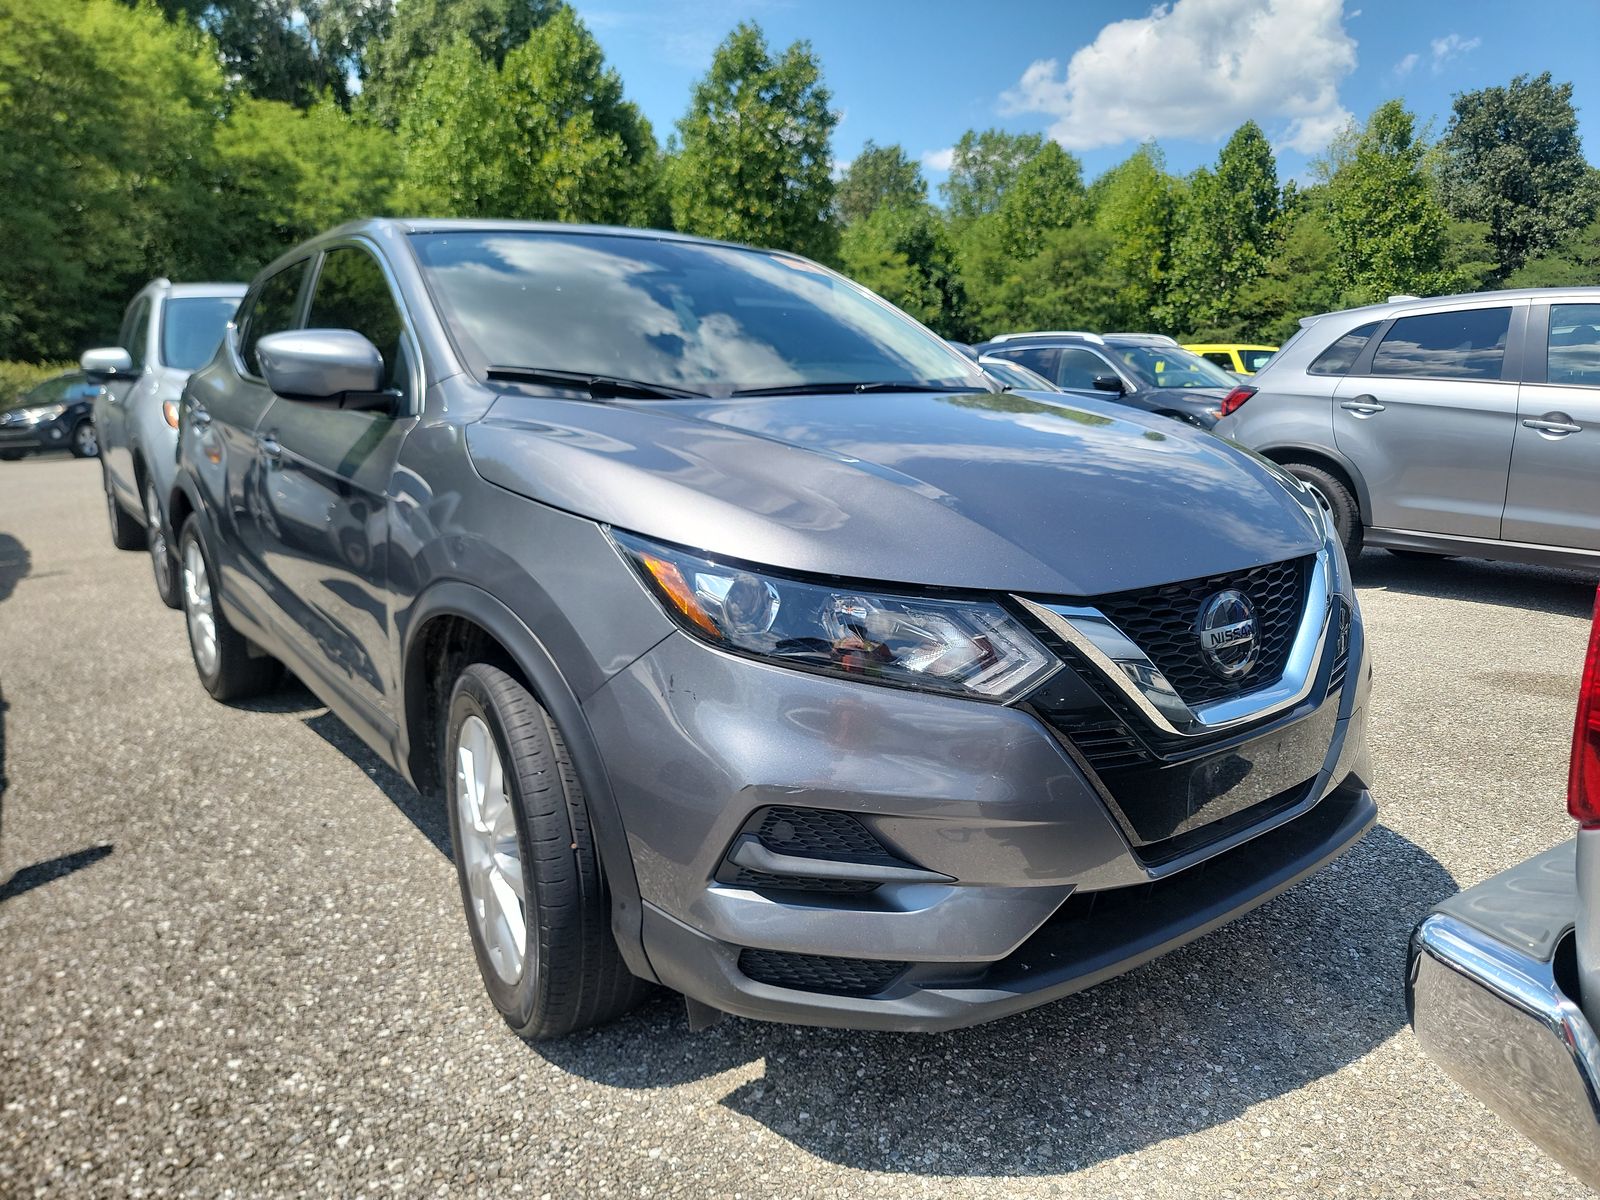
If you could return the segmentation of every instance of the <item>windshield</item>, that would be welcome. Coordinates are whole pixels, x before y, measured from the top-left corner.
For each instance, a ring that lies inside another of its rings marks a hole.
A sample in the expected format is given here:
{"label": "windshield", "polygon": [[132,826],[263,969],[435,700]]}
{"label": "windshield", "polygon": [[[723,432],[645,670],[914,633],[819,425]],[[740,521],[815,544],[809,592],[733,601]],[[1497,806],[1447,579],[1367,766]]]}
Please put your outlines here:
{"label": "windshield", "polygon": [[752,390],[834,384],[887,383],[987,391],[976,365],[897,310],[823,267],[785,255],[675,240],[575,232],[492,230],[417,234],[411,239],[433,298],[461,351],[480,377],[491,367],[518,367],[596,375],[717,396]]}
{"label": "windshield", "polygon": [[1172,388],[1219,388],[1230,391],[1238,381],[1226,371],[1190,352],[1176,346],[1112,344],[1111,348],[1146,386]]}
{"label": "windshield", "polygon": [[1277,351],[1269,350],[1242,349],[1239,353],[1244,368],[1247,372],[1254,373],[1260,371],[1274,355]]}
{"label": "windshield", "polygon": [[226,326],[239,303],[236,297],[179,297],[168,300],[163,311],[161,337],[162,361],[166,366],[187,371],[194,371],[209,362],[221,341]]}

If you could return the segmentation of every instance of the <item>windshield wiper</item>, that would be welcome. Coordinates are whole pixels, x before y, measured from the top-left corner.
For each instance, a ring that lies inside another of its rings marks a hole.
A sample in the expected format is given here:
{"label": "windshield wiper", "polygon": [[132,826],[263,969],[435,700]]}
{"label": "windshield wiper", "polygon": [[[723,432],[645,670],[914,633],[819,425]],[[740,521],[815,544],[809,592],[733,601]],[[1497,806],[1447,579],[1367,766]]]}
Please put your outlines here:
{"label": "windshield wiper", "polygon": [[495,365],[487,368],[486,375],[489,379],[583,389],[594,399],[623,398],[666,399],[689,398],[706,398],[705,394],[666,385],[590,372],[516,366]]}
{"label": "windshield wiper", "polygon": [[850,382],[830,381],[734,390],[731,396],[774,396],[819,394],[839,394],[887,392],[970,392],[984,389],[975,386],[936,384],[908,380],[904,381],[872,381]]}

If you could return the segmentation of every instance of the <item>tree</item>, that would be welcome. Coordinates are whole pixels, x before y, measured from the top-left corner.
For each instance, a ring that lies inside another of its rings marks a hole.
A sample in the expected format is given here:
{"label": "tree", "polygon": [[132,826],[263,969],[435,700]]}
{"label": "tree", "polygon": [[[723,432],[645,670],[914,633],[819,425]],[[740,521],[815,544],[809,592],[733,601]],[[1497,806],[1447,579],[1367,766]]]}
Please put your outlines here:
{"label": "tree", "polygon": [[1600,214],[1597,214],[1587,225],[1571,233],[1547,253],[1529,260],[1505,281],[1509,287],[1555,287],[1600,285]]}
{"label": "tree", "polygon": [[1443,162],[1440,177],[1444,202],[1454,217],[1488,223],[1490,240],[1503,273],[1515,271],[1528,257],[1541,254],[1572,230],[1586,224],[1600,202],[1583,156],[1570,83],[1554,85],[1549,71],[1534,77],[1519,75],[1506,87],[1493,87],[1456,95],[1450,124],[1441,145]]}
{"label": "tree", "polygon": [[1088,194],[1096,227],[1108,236],[1110,248],[1108,267],[1118,281],[1118,325],[1130,328],[1151,328],[1155,323],[1154,314],[1165,302],[1170,271],[1175,215],[1180,193],[1179,184],[1167,173],[1159,149],[1149,143],[1098,178]]}
{"label": "tree", "polygon": [[195,29],[169,24],[155,8],[130,9],[112,0],[0,0],[0,187],[7,198],[0,225],[0,358],[62,358],[112,334],[128,296],[155,273],[203,279],[214,257],[220,222],[209,192],[212,122],[220,108],[223,83],[213,49]]}
{"label": "tree", "polygon": [[837,184],[835,206],[840,220],[847,224],[865,217],[883,206],[901,207],[920,204],[926,200],[927,187],[918,164],[909,158],[899,145],[879,147],[869,139]]}
{"label": "tree", "polygon": [[624,99],[619,75],[605,66],[601,49],[571,10],[562,6],[534,36],[507,54],[500,68],[482,58],[470,40],[458,36],[426,70],[417,97],[405,110],[401,138],[405,151],[403,199],[411,207],[443,214],[639,224],[652,222],[657,213],[658,153],[652,132],[636,106]]}
{"label": "tree", "polygon": [[1096,330],[1115,328],[1119,314],[1117,280],[1106,268],[1110,253],[1110,238],[1087,222],[1042,232],[1034,253],[1022,259],[1006,253],[993,236],[981,236],[969,248],[967,260],[979,333],[984,336],[1007,330],[1066,328]]}
{"label": "tree", "polygon": [[1036,250],[1041,236],[1048,231],[1070,227],[1087,216],[1088,208],[1080,161],[1051,140],[1036,154],[1020,166],[1001,196],[995,215],[1003,248],[1012,255],[1028,255]]}
{"label": "tree", "polygon": [[840,259],[845,274],[890,301],[945,337],[965,338],[969,335],[966,294],[951,241],[940,214],[925,203],[881,205],[846,227],[841,236]]}
{"label": "tree", "polygon": [[961,224],[998,210],[1002,197],[1021,167],[1043,149],[1046,140],[1039,134],[1011,134],[996,128],[980,132],[966,131],[953,149],[950,175],[940,190],[954,223]]}
{"label": "tree", "polygon": [[689,110],[678,124],[679,146],[670,157],[668,177],[672,217],[677,228],[703,235],[800,252],[825,261],[833,257],[837,234],[829,218],[834,196],[829,145],[836,119],[817,59],[806,41],[793,43],[778,59],[770,55],[759,26],[742,22],[717,49],[709,73],[694,86]]}
{"label": "tree", "polygon": [[1173,329],[1189,330],[1212,325],[1227,315],[1239,290],[1259,276],[1273,248],[1280,211],[1275,159],[1265,135],[1253,121],[1240,126],[1221,149],[1215,171],[1201,168],[1190,178],[1186,196],[1179,207],[1168,300],[1160,314]]}
{"label": "tree", "polygon": [[1280,237],[1258,275],[1241,288],[1230,310],[1207,325],[1192,330],[1197,339],[1212,341],[1260,341],[1280,343],[1296,332],[1300,317],[1336,310],[1344,305],[1336,264],[1337,246],[1331,233],[1326,188],[1298,195],[1283,217]]}
{"label": "tree", "polygon": [[1328,162],[1321,168],[1328,181],[1329,223],[1336,249],[1336,276],[1349,303],[1369,303],[1394,293],[1426,293],[1440,289],[1448,256],[1447,217],[1435,194],[1424,163],[1426,146],[1416,135],[1414,118],[1398,100],[1390,100],[1374,111],[1363,130],[1348,130],[1334,144]]}
{"label": "tree", "polygon": [[363,106],[378,122],[393,130],[399,127],[404,109],[417,96],[423,71],[448,39],[464,36],[482,60],[499,68],[511,51],[524,44],[562,5],[560,0],[397,0],[384,32],[370,43],[362,58],[365,80],[362,97]]}

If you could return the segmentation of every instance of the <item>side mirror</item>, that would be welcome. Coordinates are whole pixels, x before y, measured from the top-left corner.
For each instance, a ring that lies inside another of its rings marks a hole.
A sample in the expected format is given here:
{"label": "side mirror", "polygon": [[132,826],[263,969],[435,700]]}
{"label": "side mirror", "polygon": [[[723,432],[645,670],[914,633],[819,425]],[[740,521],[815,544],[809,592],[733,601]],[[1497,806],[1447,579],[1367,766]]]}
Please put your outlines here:
{"label": "side mirror", "polygon": [[1113,375],[1100,375],[1093,378],[1093,386],[1096,390],[1120,394],[1125,393],[1126,389],[1124,382],[1120,377]]}
{"label": "side mirror", "polygon": [[134,365],[130,352],[120,347],[107,347],[88,350],[80,357],[79,364],[82,371],[99,382],[118,377],[125,377],[134,374]]}
{"label": "side mirror", "polygon": [[[361,334],[349,329],[310,329],[281,332],[262,337],[256,345],[256,356],[271,391],[286,398],[307,400],[368,399],[383,392],[386,372],[382,356],[375,346]],[[365,404],[347,403],[348,407],[371,407]]]}

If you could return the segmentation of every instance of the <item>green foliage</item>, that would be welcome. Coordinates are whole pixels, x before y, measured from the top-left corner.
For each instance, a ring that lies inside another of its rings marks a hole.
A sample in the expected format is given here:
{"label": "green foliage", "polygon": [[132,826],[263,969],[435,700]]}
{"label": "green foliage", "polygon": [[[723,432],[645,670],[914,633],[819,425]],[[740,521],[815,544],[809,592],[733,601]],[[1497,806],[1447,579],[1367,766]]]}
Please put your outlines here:
{"label": "green foliage", "polygon": [[1279,239],[1259,274],[1240,289],[1232,309],[1209,324],[1190,330],[1196,341],[1264,341],[1270,344],[1281,343],[1295,332],[1300,317],[1338,309],[1342,306],[1341,286],[1335,266],[1337,248],[1329,227],[1326,194],[1301,196],[1283,220]]}
{"label": "green foliage", "polygon": [[1117,283],[1117,308],[1127,319],[1119,323],[1134,326],[1150,324],[1151,315],[1166,305],[1176,212],[1182,191],[1177,181],[1167,174],[1160,150],[1149,143],[1096,180],[1088,195],[1096,227],[1110,239],[1110,249],[1106,267]]}
{"label": "green foliage", "polygon": [[400,127],[402,114],[417,96],[424,70],[447,42],[463,36],[483,60],[499,67],[510,52],[520,46],[563,5],[557,0],[396,0],[384,35],[370,42],[362,57],[365,80],[361,99],[363,108],[379,123],[392,130]]}
{"label": "green foliage", "polygon": [[1587,225],[1571,233],[1546,254],[1530,259],[1506,280],[1509,287],[1600,286],[1600,214],[1597,214]]}
{"label": "green foliage", "polygon": [[1013,255],[1028,255],[1036,249],[1040,238],[1048,232],[1073,226],[1087,216],[1088,208],[1080,161],[1052,141],[1020,167],[1003,193],[995,213],[998,233],[1005,251]]}
{"label": "green foliage", "polygon": [[954,147],[949,177],[940,189],[954,223],[959,225],[997,211],[1003,196],[1021,167],[1043,149],[1046,140],[1039,134],[1012,134],[995,128],[980,132],[968,130]]}
{"label": "green foliage", "polygon": [[918,163],[910,159],[899,145],[879,147],[869,139],[836,186],[835,209],[841,221],[847,224],[863,218],[883,206],[900,207],[921,204],[926,200],[927,188]]}
{"label": "green foliage", "polygon": [[841,236],[840,255],[843,272],[946,337],[965,338],[971,334],[967,326],[967,298],[948,231],[940,214],[925,203],[881,206],[845,228]]}
{"label": "green foliage", "polygon": [[499,67],[483,58],[469,40],[457,37],[426,69],[417,98],[405,109],[401,139],[405,149],[403,198],[411,208],[438,214],[638,224],[649,223],[657,211],[658,152],[650,128],[635,106],[624,99],[619,75],[606,66],[598,44],[569,8],[560,7],[534,36],[508,53]]}
{"label": "green foliage", "polygon": [[1180,330],[1212,327],[1230,315],[1240,291],[1261,275],[1273,250],[1280,214],[1276,162],[1266,137],[1254,122],[1246,122],[1232,135],[1220,153],[1215,171],[1202,168],[1191,176],[1185,196],[1177,207],[1177,231],[1173,244],[1170,288],[1157,311],[1159,322]]}
{"label": "green foliage", "polygon": [[1600,198],[1583,157],[1570,83],[1555,85],[1548,71],[1536,77],[1519,75],[1506,87],[1492,87],[1456,95],[1450,125],[1441,144],[1443,163],[1440,179],[1443,202],[1457,218],[1489,224],[1489,239],[1503,274],[1515,271],[1528,257],[1539,255],[1595,214]]}
{"label": "green foliage", "polygon": [[41,382],[76,367],[76,362],[46,362],[42,363],[0,360],[0,408],[4,408],[24,392]]}
{"label": "green foliage", "polygon": [[679,147],[669,160],[668,181],[672,218],[677,228],[697,234],[800,252],[825,261],[833,259],[837,233],[829,218],[834,198],[829,142],[836,122],[819,64],[808,42],[795,42],[778,59],[771,56],[758,26],[742,22],[717,49],[709,73],[694,86],[689,110],[678,124]]}

